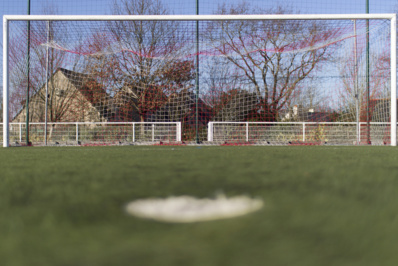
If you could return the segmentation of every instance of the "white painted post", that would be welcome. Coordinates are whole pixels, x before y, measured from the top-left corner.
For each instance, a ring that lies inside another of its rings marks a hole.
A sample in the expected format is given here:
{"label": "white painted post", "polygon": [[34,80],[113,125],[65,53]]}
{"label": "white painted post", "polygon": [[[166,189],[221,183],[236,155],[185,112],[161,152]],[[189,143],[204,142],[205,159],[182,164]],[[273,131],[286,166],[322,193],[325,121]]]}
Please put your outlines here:
{"label": "white painted post", "polygon": [[22,125],[23,124],[19,123],[19,138],[20,144],[22,141]]}
{"label": "white painted post", "polygon": [[78,143],[79,139],[79,124],[80,123],[76,122],[76,143]]}
{"label": "white painted post", "polygon": [[182,140],[182,131],[181,122],[177,122],[177,132],[176,141],[179,142]]}
{"label": "white painted post", "polygon": [[[48,95],[49,97],[48,90],[48,74],[49,56],[49,48],[50,47],[46,46],[46,82],[45,89],[46,87],[45,102],[45,123],[44,130],[45,146],[47,146],[47,133],[48,115]],[[49,35],[50,25],[50,21],[47,21],[47,43],[49,43]]]}
{"label": "white painted post", "polygon": [[45,122],[43,126],[44,134],[44,141],[46,147],[47,145],[47,123]]}
{"label": "white painted post", "polygon": [[246,122],[246,142],[250,141],[249,140],[249,124],[250,123]]}
{"label": "white painted post", "polygon": [[209,122],[208,125],[208,141],[211,142],[213,141],[213,122]]}
{"label": "white painted post", "polygon": [[302,133],[303,138],[302,141],[305,142],[306,136],[305,132],[306,130],[305,122],[303,122],[303,126]]}
{"label": "white painted post", "polygon": [[132,141],[135,142],[135,124],[133,121],[133,137]]}
{"label": "white painted post", "polygon": [[397,72],[396,65],[397,62],[396,57],[396,21],[396,14],[394,14],[391,20],[391,56],[391,129],[390,140],[391,146],[396,146],[397,144],[397,89],[397,75],[396,70]]}
{"label": "white painted post", "polygon": [[154,134],[155,124],[152,124],[152,142],[154,142]]}
{"label": "white painted post", "polygon": [[8,58],[9,44],[8,42],[9,38],[9,27],[7,18],[3,16],[3,147],[9,147],[9,109],[8,105],[9,91],[9,62]]}

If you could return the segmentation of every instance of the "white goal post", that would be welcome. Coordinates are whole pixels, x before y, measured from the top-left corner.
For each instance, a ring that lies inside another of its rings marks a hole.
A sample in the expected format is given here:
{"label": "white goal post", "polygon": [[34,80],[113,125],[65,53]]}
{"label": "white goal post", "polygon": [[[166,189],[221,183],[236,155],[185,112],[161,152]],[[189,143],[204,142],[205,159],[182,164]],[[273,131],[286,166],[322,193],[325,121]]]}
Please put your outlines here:
{"label": "white goal post", "polygon": [[390,84],[390,122],[391,128],[389,137],[391,146],[397,146],[397,97],[396,88],[397,84],[396,53],[396,14],[320,14],[314,15],[300,14],[298,15],[132,15],[134,16],[106,15],[83,16],[67,15],[7,15],[3,16],[3,147],[9,147],[10,143],[10,108],[9,104],[10,72],[10,61],[9,57],[10,49],[10,33],[9,29],[11,21],[194,21],[213,21],[264,20],[354,20],[390,20]]}

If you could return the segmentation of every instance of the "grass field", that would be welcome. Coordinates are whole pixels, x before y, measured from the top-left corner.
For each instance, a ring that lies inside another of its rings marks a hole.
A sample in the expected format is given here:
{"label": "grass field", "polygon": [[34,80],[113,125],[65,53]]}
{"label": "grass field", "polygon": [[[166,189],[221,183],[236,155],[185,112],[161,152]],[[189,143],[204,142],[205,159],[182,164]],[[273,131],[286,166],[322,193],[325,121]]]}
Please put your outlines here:
{"label": "grass field", "polygon": [[[49,147],[9,148],[0,150],[1,173],[0,186],[0,265],[85,265],[206,265],[340,265],[398,265],[398,149],[389,147],[172,147],[121,146],[117,147]],[[130,201],[141,198],[187,195],[198,197],[212,197],[222,191],[228,196],[247,195],[263,199],[265,204],[263,210],[241,217],[209,222],[186,224],[171,224],[136,218],[125,214],[124,207]]]}

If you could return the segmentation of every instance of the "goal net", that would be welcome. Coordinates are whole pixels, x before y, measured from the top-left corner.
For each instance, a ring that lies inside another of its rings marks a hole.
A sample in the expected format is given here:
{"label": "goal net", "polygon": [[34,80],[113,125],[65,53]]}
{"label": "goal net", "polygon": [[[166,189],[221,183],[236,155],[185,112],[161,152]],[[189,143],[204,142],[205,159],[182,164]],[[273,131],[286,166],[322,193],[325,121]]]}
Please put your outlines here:
{"label": "goal net", "polygon": [[160,143],[273,144],[356,144],[396,145],[396,50],[395,15],[391,14],[369,15],[248,15],[166,16],[4,16],[3,87],[3,147],[25,143],[43,144]]}

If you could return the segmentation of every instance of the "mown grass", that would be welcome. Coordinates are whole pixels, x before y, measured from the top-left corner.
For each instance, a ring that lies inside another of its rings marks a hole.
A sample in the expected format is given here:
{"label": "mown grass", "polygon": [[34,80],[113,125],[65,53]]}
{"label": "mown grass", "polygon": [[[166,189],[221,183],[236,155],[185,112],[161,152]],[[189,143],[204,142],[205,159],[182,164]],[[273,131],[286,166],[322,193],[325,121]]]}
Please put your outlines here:
{"label": "mown grass", "polygon": [[[9,148],[0,150],[0,265],[208,265],[394,265],[398,264],[398,149],[390,147],[169,147],[124,146],[120,147],[39,147]],[[124,206],[133,199],[177,195],[191,195],[197,197],[211,197],[220,192],[232,196],[244,194],[264,199],[265,207],[258,212],[238,218],[191,224],[169,224],[131,217],[124,212]]]}

